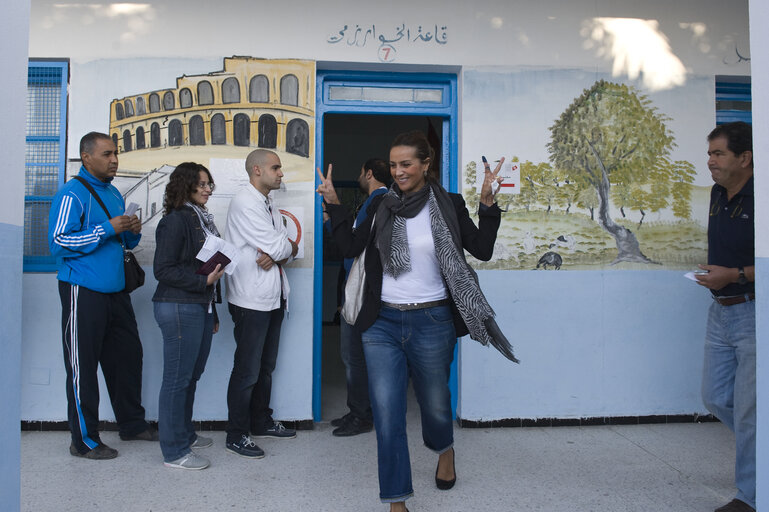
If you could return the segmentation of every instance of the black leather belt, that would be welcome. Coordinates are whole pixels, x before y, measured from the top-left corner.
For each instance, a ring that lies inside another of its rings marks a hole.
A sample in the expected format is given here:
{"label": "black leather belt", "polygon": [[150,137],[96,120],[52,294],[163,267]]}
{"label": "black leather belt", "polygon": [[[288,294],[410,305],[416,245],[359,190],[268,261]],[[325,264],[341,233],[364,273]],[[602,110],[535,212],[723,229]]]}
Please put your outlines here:
{"label": "black leather belt", "polygon": [[423,309],[446,305],[447,305],[451,302],[448,298],[435,301],[424,302],[420,303],[401,303],[403,304],[396,303],[382,302],[383,306],[392,308],[397,309],[401,311],[405,311],[412,310]]}
{"label": "black leather belt", "polygon": [[748,294],[735,296],[721,297],[714,296],[713,299],[721,305],[725,306],[729,306],[743,303],[755,300],[755,293]]}

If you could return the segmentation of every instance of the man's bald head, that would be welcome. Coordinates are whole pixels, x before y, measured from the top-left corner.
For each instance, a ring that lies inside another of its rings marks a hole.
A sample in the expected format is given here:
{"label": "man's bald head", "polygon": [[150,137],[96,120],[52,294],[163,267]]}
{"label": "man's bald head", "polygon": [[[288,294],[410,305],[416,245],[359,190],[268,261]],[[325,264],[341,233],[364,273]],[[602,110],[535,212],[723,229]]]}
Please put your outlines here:
{"label": "man's bald head", "polygon": [[275,152],[265,149],[256,149],[249,154],[246,159],[245,164],[246,171],[250,178],[253,172],[255,166],[264,167],[269,155],[273,155],[278,156]]}

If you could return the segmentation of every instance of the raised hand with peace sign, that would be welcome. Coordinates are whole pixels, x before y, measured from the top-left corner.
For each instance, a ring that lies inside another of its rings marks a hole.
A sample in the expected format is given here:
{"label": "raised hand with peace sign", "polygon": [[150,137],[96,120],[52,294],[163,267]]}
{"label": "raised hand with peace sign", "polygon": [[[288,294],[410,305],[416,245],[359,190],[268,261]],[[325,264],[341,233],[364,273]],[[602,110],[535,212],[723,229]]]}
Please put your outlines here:
{"label": "raised hand with peace sign", "polygon": [[[498,175],[505,160],[502,156],[493,172],[490,169],[490,165],[485,157],[482,157],[484,166],[484,180],[481,188],[480,197],[480,202],[487,206],[492,206],[494,203],[496,194],[500,189],[500,185],[504,178]],[[494,182],[497,184],[496,190],[492,191]]]}
{"label": "raised hand with peace sign", "polygon": [[332,164],[329,164],[327,174],[324,178],[320,168],[316,168],[320,183],[315,191],[321,195],[326,203],[331,204],[340,204],[340,202],[334,187],[332,180]]}

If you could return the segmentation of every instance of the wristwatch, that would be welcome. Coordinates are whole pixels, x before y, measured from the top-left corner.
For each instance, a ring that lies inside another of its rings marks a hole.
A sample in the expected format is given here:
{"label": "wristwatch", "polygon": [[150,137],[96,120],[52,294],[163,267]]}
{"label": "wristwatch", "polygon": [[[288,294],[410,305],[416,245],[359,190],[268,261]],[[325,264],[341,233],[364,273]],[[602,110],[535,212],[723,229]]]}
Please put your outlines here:
{"label": "wristwatch", "polygon": [[748,281],[746,277],[745,272],[743,267],[739,267],[738,269],[739,275],[737,283],[741,285],[744,285],[748,283]]}

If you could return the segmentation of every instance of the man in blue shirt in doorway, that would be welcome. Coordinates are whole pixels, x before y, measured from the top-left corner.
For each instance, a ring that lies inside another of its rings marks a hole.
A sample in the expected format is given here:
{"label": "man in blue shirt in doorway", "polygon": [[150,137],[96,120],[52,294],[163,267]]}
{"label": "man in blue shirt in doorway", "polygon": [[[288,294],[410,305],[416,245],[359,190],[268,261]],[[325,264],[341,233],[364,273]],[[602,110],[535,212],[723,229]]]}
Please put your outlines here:
{"label": "man in blue shirt in doorway", "polygon": [[708,273],[696,276],[699,284],[710,289],[713,299],[709,311],[706,335],[702,390],[703,401],[708,409],[735,433],[736,447],[735,482],[737,493],[732,501],[716,510],[716,512],[755,512],[756,472],[756,367],[755,302],[753,159],[751,126],[743,122],[734,122],[718,126],[708,136],[708,165],[715,183],[711,191],[708,230],[708,264],[699,266]]}
{"label": "man in blue shirt in doorway", "polygon": [[[345,368],[348,414],[330,421],[335,428],[331,433],[338,437],[348,437],[371,431],[373,427],[373,420],[368,391],[368,380],[360,333],[340,316],[340,352]],[[361,206],[355,219],[354,226],[358,226],[366,220],[369,211],[374,212],[383,194],[387,193],[387,188],[392,180],[388,162],[378,158],[372,158],[365,162],[361,169],[358,181],[361,191],[368,196]],[[344,261],[345,280],[352,265],[353,259],[348,257]]]}

